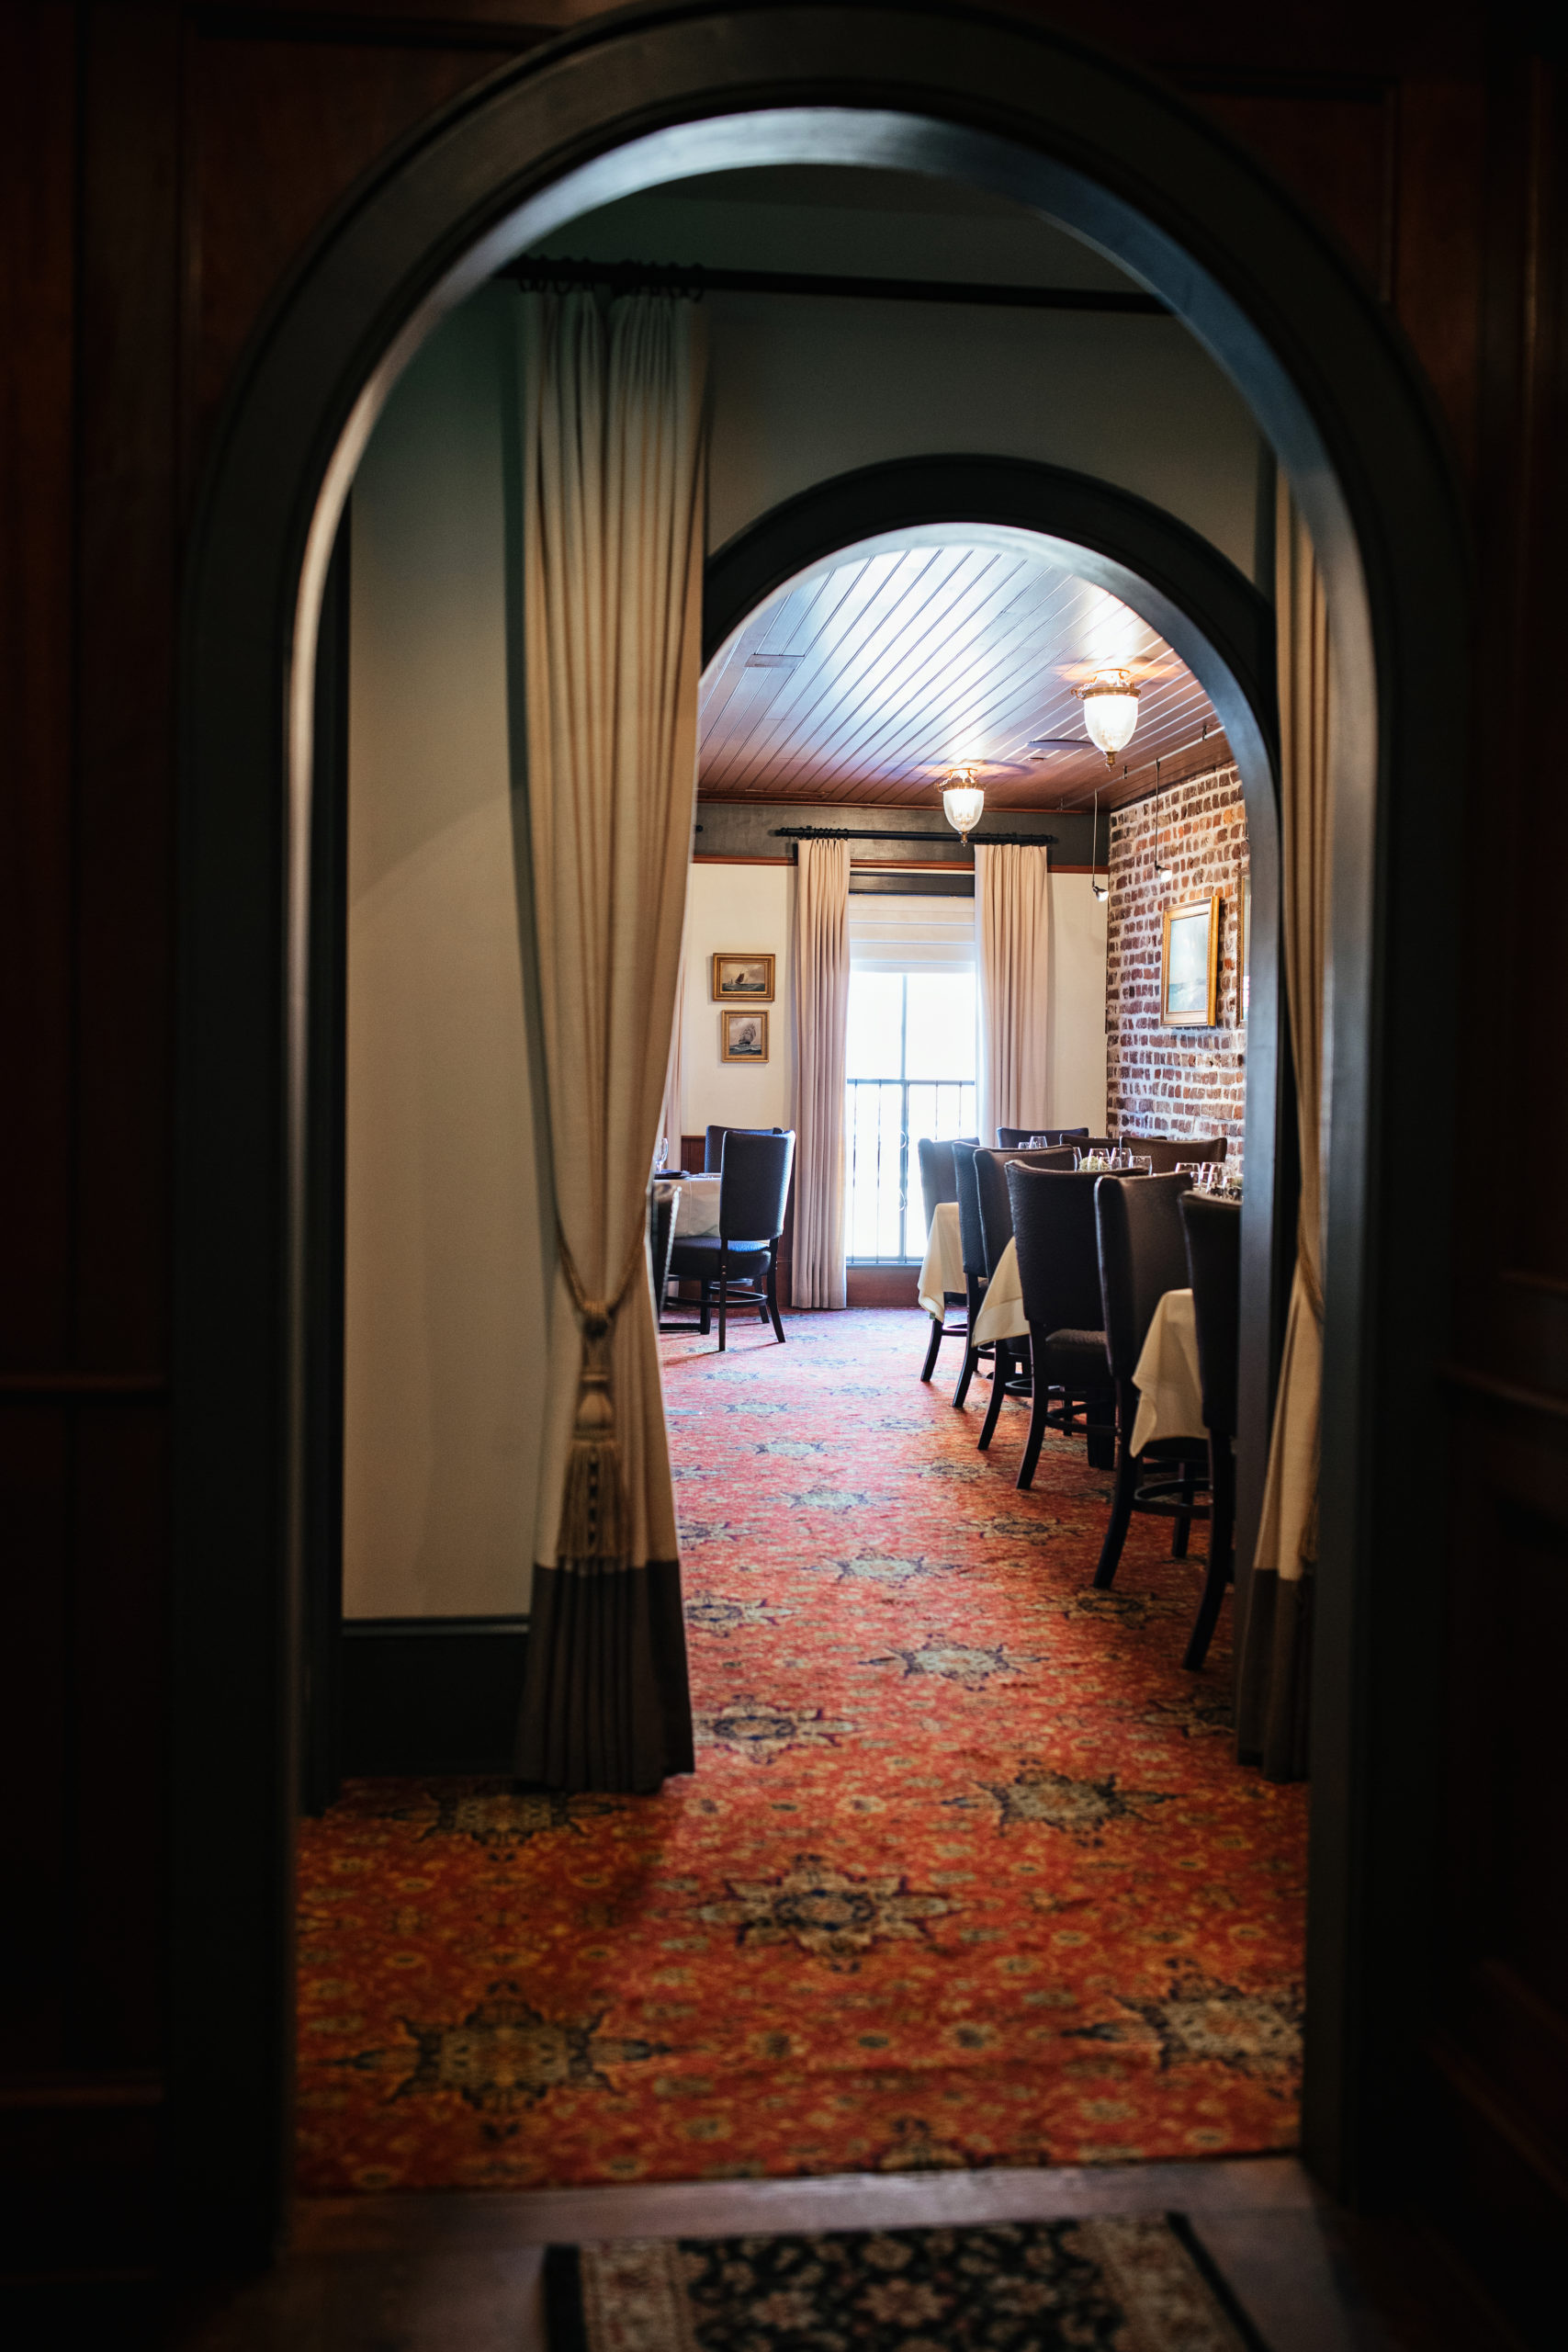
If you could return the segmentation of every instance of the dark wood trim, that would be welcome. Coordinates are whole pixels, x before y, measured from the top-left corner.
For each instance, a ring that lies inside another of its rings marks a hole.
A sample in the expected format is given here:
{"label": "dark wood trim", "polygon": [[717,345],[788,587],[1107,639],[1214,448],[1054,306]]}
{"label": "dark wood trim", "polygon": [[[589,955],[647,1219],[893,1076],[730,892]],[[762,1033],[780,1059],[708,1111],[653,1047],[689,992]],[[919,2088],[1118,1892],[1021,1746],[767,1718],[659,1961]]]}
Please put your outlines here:
{"label": "dark wood trim", "polygon": [[919,1266],[897,1264],[850,1264],[846,1269],[846,1305],[852,1308],[911,1308],[918,1306]]}
{"label": "dark wood trim", "polygon": [[305,1476],[301,1612],[300,1709],[300,1794],[305,1812],[317,1815],[335,1797],[340,1777],[345,1238],[348,805],[352,509],[345,504],[325,583],[317,640],[310,876],[311,986],[309,1002],[308,1136],[306,1140]]}
{"label": "dark wood trim", "polygon": [[344,1773],[355,1777],[428,1773],[510,1772],[513,1765],[529,1620],[520,1615],[496,1618],[345,1620],[341,1628],[341,1763]]}
{"label": "dark wood trim", "polygon": [[[321,232],[276,300],[238,373],[187,544],[183,696],[175,1324],[177,1399],[170,2018],[176,2235],[190,2256],[239,2266],[271,2251],[287,2202],[293,1808],[301,1336],[292,1324],[302,1209],[289,1107],[304,1099],[285,1015],[309,978],[288,973],[285,812],[309,787],[291,764],[289,684],[302,600],[308,630],[352,460],[342,441],[352,416],[368,424],[419,340],[475,281],[536,241],[566,196],[586,210],[682,170],[721,170],[782,154],[924,170],[1010,191],[1100,245],[1171,306],[1227,369],[1285,465],[1324,569],[1340,688],[1335,820],[1333,1096],[1304,2131],[1310,2163],[1342,2195],[1363,2200],[1398,2181],[1408,2145],[1401,2084],[1430,1997],[1438,1651],[1430,1573],[1445,1540],[1441,1481],[1407,1475],[1426,1456],[1445,1330],[1450,1206],[1440,1167],[1410,1188],[1393,1138],[1450,1132],[1453,1013],[1433,974],[1429,940],[1454,919],[1468,728],[1469,563],[1455,477],[1430,390],[1367,283],[1271,176],[1167,88],[1042,24],[959,6],[676,4],[600,17],[469,91],[388,154]],[[1225,656],[1226,730],[1245,777],[1269,764],[1256,711],[1230,681],[1247,667],[1245,647],[1201,648]],[[1252,844],[1257,951],[1273,956],[1263,825]],[[1250,1055],[1280,1028],[1255,977]],[[1275,1281],[1273,1216],[1261,1220],[1262,1286]],[[1249,1137],[1248,1159],[1269,1161],[1278,1136]],[[811,109],[774,132],[768,106]],[[1193,631],[1177,602],[1162,634]]]}
{"label": "dark wood trim", "polygon": [[168,1377],[155,1374],[124,1374],[77,1372],[44,1373],[0,1373],[0,1403],[28,1404],[42,1402],[110,1402],[165,1399],[171,1391]]}
{"label": "dark wood trim", "polygon": [[503,274],[525,287],[592,286],[619,294],[660,288],[695,296],[729,291],[776,296],[889,301],[1168,318],[1168,307],[1147,294],[1131,290],[927,280],[909,277],[854,276],[638,262],[606,262],[528,256],[514,261]]}
{"label": "dark wood trim", "polygon": [[197,6],[188,10],[188,19],[198,35],[209,40],[250,41],[490,51],[502,57],[535,49],[555,37],[555,28],[497,18],[429,17],[371,10],[322,10],[261,6],[227,7]]}

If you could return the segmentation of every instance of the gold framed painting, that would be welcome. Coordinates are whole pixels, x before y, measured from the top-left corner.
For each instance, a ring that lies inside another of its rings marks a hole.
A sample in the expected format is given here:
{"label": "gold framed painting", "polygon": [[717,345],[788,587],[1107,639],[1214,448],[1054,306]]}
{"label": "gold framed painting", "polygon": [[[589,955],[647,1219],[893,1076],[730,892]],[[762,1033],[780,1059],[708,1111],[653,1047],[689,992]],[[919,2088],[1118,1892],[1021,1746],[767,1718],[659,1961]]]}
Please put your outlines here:
{"label": "gold framed painting", "polygon": [[725,1063],[766,1063],[769,1058],[769,1016],[765,1011],[726,1011],[720,1013],[721,1032],[721,1060]]}
{"label": "gold framed painting", "polygon": [[771,1003],[774,995],[775,956],[771,953],[746,954],[716,952],[711,956],[711,1001]]}
{"label": "gold framed painting", "polygon": [[1216,1023],[1222,894],[1216,892],[1208,898],[1167,907],[1164,911],[1161,975],[1161,1022],[1163,1025],[1213,1027]]}

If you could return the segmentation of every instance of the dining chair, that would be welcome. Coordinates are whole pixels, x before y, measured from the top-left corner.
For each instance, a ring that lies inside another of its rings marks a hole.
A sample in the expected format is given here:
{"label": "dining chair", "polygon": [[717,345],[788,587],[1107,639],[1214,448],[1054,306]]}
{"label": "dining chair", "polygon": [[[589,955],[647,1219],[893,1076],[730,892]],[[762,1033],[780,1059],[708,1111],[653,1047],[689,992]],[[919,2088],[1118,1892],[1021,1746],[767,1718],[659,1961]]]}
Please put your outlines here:
{"label": "dining chair", "polygon": [[1179,1164],[1191,1161],[1222,1160],[1225,1158],[1226,1140],[1224,1136],[1200,1139],[1176,1138],[1126,1135],[1120,1138],[1122,1146],[1135,1153],[1151,1158],[1153,1173],[1160,1175],[1174,1173]]}
{"label": "dining chair", "polygon": [[998,1126],[998,1148],[1010,1149],[1030,1147],[1037,1136],[1041,1137],[1046,1148],[1089,1137],[1089,1127],[1033,1129],[1024,1129]]}
{"label": "dining chair", "polygon": [[[977,1137],[938,1139],[923,1136],[918,1138],[919,1166],[927,1232],[931,1232],[939,1205],[957,1203],[957,1187],[953,1163],[954,1141],[977,1146]],[[932,1378],[942,1340],[947,1337],[967,1337],[967,1322],[950,1323],[947,1318],[947,1307],[965,1305],[965,1294],[943,1290],[942,1319],[934,1318],[920,1380],[929,1383]]]}
{"label": "dining chair", "polygon": [[[1158,1302],[1167,1291],[1188,1288],[1187,1249],[1179,1205],[1189,1180],[1171,1174],[1133,1178],[1101,1177],[1095,1199],[1098,1247],[1106,1346],[1115,1392],[1116,1444],[1111,1510],[1094,1578],[1096,1589],[1108,1589],[1113,1581],[1134,1510],[1174,1518],[1172,1556],[1185,1556],[1191,1520],[1209,1517],[1208,1507],[1196,1499],[1197,1470],[1207,1450],[1198,1437],[1156,1441],[1135,1454],[1132,1444],[1139,1398],[1133,1377]],[[1140,1478],[1140,1463],[1167,1466],[1175,1475]]]}
{"label": "dining chair", "polygon": [[1235,1456],[1234,1448],[1237,1419],[1241,1205],[1218,1196],[1189,1191],[1180,1195],[1179,1204],[1194,1308],[1203,1417],[1209,1434],[1211,1507],[1209,1563],[1199,1609],[1182,1664],[1195,1672],[1203,1666],[1225,1590],[1235,1577]]}
{"label": "dining chair", "polygon": [[[1068,1148],[1028,1150],[978,1149],[975,1159],[987,1278],[993,1278],[1014,1235],[1006,1169],[1014,1162],[1065,1170],[1072,1170],[1074,1152]],[[978,1450],[989,1449],[1005,1396],[1027,1399],[1032,1388],[1028,1341],[997,1340],[991,1396],[977,1444]]]}
{"label": "dining chair", "polygon": [[793,1131],[735,1129],[727,1130],[723,1142],[717,1234],[678,1238],[670,1248],[670,1273],[675,1278],[696,1281],[701,1284],[698,1329],[705,1336],[709,1330],[714,1292],[717,1294],[719,1352],[726,1351],[728,1305],[756,1305],[764,1322],[771,1318],[778,1343],[785,1339],[776,1298],[776,1255],[784,1227],[795,1137]]}
{"label": "dining chair", "polygon": [[719,1173],[722,1168],[724,1142],[727,1136],[732,1133],[779,1135],[784,1131],[775,1126],[771,1128],[732,1128],[724,1125],[709,1124],[705,1128],[704,1173]]}
{"label": "dining chair", "polygon": [[974,1335],[987,1284],[985,1243],[980,1216],[978,1183],[975,1165],[979,1146],[955,1142],[952,1149],[960,1226],[962,1261],[965,1277],[965,1340],[964,1358],[953,1399],[953,1408],[963,1408],[979,1357],[992,1352],[989,1347],[977,1347]]}
{"label": "dining chair", "polygon": [[1109,1468],[1111,1385],[1103,1329],[1094,1213],[1095,1186],[1100,1180],[1096,1173],[1031,1166],[1022,1157],[1011,1156],[1005,1168],[1024,1313],[1030,1329],[1032,1389],[1030,1428],[1016,1483],[1022,1489],[1032,1485],[1046,1428],[1075,1430],[1078,1402],[1086,1406],[1089,1463]]}

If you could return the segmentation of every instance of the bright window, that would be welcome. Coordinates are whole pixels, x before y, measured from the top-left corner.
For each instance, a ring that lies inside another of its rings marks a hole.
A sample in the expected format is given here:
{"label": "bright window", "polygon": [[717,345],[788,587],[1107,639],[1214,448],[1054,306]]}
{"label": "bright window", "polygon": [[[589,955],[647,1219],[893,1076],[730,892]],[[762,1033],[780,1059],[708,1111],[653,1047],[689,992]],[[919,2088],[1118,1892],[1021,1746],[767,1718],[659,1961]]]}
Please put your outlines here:
{"label": "bright window", "polygon": [[877,956],[852,963],[848,1026],[846,1137],[847,1255],[852,1262],[919,1261],[925,1251],[926,1227],[919,1170],[918,1140],[976,1134],[976,982],[973,963],[928,962],[912,968],[886,968],[897,951],[895,940],[883,938]]}

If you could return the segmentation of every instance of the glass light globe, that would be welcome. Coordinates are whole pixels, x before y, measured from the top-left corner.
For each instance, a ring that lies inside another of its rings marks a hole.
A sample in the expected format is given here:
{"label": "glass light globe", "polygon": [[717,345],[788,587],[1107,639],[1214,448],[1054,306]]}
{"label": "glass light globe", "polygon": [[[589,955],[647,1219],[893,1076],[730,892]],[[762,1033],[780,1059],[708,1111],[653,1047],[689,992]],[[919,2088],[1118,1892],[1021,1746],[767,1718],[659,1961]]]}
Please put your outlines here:
{"label": "glass light globe", "polygon": [[965,842],[971,829],[978,823],[984,809],[985,797],[983,788],[970,780],[943,786],[942,797],[944,813],[949,823]]}
{"label": "glass light globe", "polygon": [[1083,702],[1087,733],[1106,756],[1108,767],[1113,765],[1115,757],[1130,741],[1137,725],[1139,691],[1125,670],[1100,672],[1089,684],[1076,690]]}

